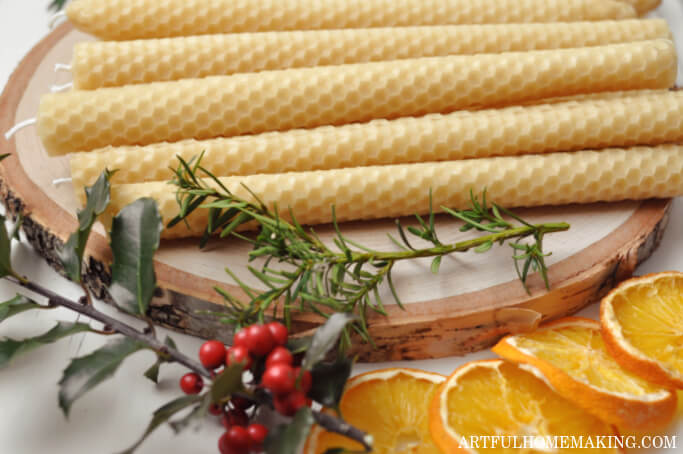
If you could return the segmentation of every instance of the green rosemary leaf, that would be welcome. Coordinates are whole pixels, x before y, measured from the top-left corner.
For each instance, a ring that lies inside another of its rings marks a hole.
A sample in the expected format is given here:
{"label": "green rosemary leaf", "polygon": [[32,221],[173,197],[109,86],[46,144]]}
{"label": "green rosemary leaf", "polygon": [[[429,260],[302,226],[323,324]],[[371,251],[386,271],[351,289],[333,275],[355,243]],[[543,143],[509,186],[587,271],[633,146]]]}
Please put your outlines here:
{"label": "green rosemary leaf", "polygon": [[[408,250],[408,248],[407,248],[392,236],[391,234],[387,233],[387,236],[392,243],[402,250]],[[375,252],[373,251],[372,251],[370,252]]]}
{"label": "green rosemary leaf", "polygon": [[399,297],[393,282],[392,277],[391,271],[390,269],[387,273],[387,281],[391,292],[397,305],[402,309],[404,309],[403,303]]}
{"label": "green rosemary leaf", "polygon": [[255,294],[249,286],[248,286],[235,275],[230,269],[226,267],[225,271],[238,285],[245,293],[248,297],[252,299],[256,298]]}
{"label": "green rosemary leaf", "polygon": [[478,253],[482,253],[486,252],[492,248],[493,244],[493,242],[492,241],[488,241],[486,242],[474,249],[474,251]]}
{"label": "green rosemary leaf", "polygon": [[239,226],[250,220],[251,220],[252,216],[243,211],[233,219],[228,226],[223,229],[220,234],[220,238],[224,238],[229,235]]}
{"label": "green rosemary leaf", "polygon": [[410,249],[414,251],[416,251],[416,249],[411,245],[406,236],[403,228],[398,219],[396,221],[396,225],[400,236],[405,245]]}
{"label": "green rosemary leaf", "polygon": [[438,256],[433,259],[430,269],[433,274],[438,274],[441,263],[442,256]]}

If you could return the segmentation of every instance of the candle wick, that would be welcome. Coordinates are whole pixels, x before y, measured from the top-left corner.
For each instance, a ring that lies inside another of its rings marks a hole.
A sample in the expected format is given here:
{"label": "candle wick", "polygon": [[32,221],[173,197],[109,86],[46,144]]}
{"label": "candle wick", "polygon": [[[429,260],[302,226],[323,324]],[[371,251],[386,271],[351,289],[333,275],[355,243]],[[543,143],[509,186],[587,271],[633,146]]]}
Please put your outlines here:
{"label": "candle wick", "polygon": [[71,71],[72,69],[72,65],[68,64],[58,63],[56,63],[54,67],[54,71],[56,72],[61,71]]}
{"label": "candle wick", "polygon": [[72,88],[74,83],[70,82],[62,85],[53,85],[50,90],[53,93],[61,92]]}
{"label": "candle wick", "polygon": [[65,178],[58,178],[53,180],[52,182],[53,186],[57,186],[61,184],[66,183],[72,182],[72,178],[71,177],[67,177]]}
{"label": "candle wick", "polygon": [[60,11],[52,16],[48,19],[48,26],[50,30],[53,30],[60,23],[64,21],[67,17],[66,13],[64,11]]}
{"label": "candle wick", "polygon": [[25,120],[16,124],[10,129],[5,133],[5,137],[8,141],[9,140],[20,130],[28,126],[30,126],[36,124],[36,118],[32,118]]}

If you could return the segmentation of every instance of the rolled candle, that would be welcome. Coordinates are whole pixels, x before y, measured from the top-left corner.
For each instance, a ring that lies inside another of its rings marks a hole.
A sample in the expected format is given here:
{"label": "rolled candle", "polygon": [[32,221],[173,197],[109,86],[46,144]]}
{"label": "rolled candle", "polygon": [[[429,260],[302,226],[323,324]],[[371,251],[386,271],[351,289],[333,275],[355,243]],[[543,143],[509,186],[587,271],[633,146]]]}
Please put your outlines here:
{"label": "rolled candle", "polygon": [[[281,218],[288,219],[290,210],[301,224],[331,223],[331,206],[335,206],[336,218],[340,221],[363,220],[425,213],[428,209],[430,189],[436,211],[443,206],[462,209],[468,206],[470,190],[480,191],[486,188],[489,200],[508,207],[534,206],[679,196],[683,194],[683,145],[664,145],[655,147],[553,153],[547,154],[475,159],[456,161],[348,168],[343,169],[219,178],[220,182],[235,195],[246,200],[252,200],[251,190],[271,209],[276,205]],[[153,197],[157,202],[164,222],[168,222],[179,213],[175,187],[165,182],[113,185],[110,205],[103,219],[108,225],[113,214],[139,197]],[[162,238],[177,238],[201,235],[206,227],[208,210],[198,209],[183,222],[163,231]]]}
{"label": "rolled candle", "polygon": [[637,13],[642,15],[648,12],[657,8],[661,4],[661,0],[620,0],[633,6]]}
{"label": "rolled candle", "polygon": [[118,42],[91,41],[75,45],[72,63],[73,81],[75,89],[94,89],[104,87],[259,71],[436,56],[582,47],[672,37],[666,21],[659,19],[567,23],[440,26],[253,33],[195,36],[154,40],[141,40]]}
{"label": "rolled candle", "polygon": [[295,30],[327,29],[482,23],[520,23],[618,19],[633,18],[637,16],[633,7],[625,3],[609,0],[468,0],[213,0],[75,0],[69,4],[66,11],[69,19],[77,28],[106,40],[124,40],[222,33]]}
{"label": "rolled candle", "polygon": [[438,57],[251,73],[83,91],[47,94],[42,97],[38,115],[37,130],[48,153],[54,155],[75,151],[85,151],[110,145],[138,145],[194,138],[203,139],[325,125],[337,125],[376,119],[439,113],[590,92],[671,87],[676,79],[677,62],[673,43],[667,39],[562,50]]}
{"label": "rolled candle", "polygon": [[71,158],[71,174],[76,195],[83,198],[85,185],[92,185],[104,169],[119,169],[111,179],[115,184],[168,180],[172,178],[171,168],[178,166],[177,155],[188,161],[203,152],[202,166],[217,176],[224,176],[316,170],[363,166],[466,159],[495,156],[639,145],[651,145],[683,141],[683,92],[655,91],[630,95],[630,91],[607,99],[588,99],[551,104],[478,111],[374,121],[370,123],[263,134],[235,138],[155,144],[143,147],[114,147],[74,154]]}

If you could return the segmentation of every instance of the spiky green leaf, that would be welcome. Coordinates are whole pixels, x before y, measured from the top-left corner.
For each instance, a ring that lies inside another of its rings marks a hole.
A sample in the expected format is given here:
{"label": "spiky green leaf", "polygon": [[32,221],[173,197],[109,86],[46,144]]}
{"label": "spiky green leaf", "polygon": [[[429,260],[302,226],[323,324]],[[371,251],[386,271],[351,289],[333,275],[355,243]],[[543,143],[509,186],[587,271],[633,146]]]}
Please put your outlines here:
{"label": "spiky green leaf", "polygon": [[4,367],[12,360],[16,357],[42,346],[52,343],[69,336],[79,333],[90,331],[89,325],[81,323],[58,322],[57,325],[44,334],[39,336],[21,340],[16,340],[8,338],[0,340],[0,367]]}
{"label": "spiky green leaf", "polygon": [[93,186],[85,188],[86,196],[86,207],[77,213],[79,224],[77,230],[71,234],[64,246],[58,252],[58,256],[64,268],[68,278],[75,282],[81,282],[83,257],[85,252],[85,248],[92,228],[98,216],[103,213],[110,201],[110,186],[109,181],[112,174],[106,169],[98,178]]}
{"label": "spiky green leaf", "polygon": [[59,405],[67,418],[72,405],[75,401],[89,391],[112,376],[127,357],[146,347],[140,342],[130,338],[122,338],[111,342],[90,354],[74,359],[64,371],[59,384]]}
{"label": "spiky green leaf", "polygon": [[150,198],[141,198],[123,208],[115,217],[112,224],[111,239],[111,247],[113,252],[112,281],[109,291],[113,299],[121,308],[135,314],[142,315],[146,314],[156,286],[153,257],[159,246],[161,230],[163,226],[156,202]]}

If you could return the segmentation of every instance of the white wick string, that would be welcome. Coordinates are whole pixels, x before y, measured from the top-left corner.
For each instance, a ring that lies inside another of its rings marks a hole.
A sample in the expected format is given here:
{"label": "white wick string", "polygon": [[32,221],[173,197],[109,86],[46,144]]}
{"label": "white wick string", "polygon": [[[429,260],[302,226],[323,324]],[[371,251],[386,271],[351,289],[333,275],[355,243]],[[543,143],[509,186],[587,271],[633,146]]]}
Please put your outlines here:
{"label": "white wick string", "polygon": [[10,129],[5,133],[5,137],[8,141],[9,140],[20,130],[28,126],[30,126],[36,124],[36,118],[30,118],[32,119],[28,119],[16,124]]}
{"label": "white wick string", "polygon": [[48,26],[50,30],[53,30],[61,21],[67,17],[65,12],[64,11],[60,11],[49,18],[48,22]]}
{"label": "white wick string", "polygon": [[66,177],[64,178],[58,178],[53,180],[52,183],[55,186],[57,186],[61,184],[66,183],[72,182],[72,178],[70,177]]}
{"label": "white wick string", "polygon": [[62,85],[53,85],[50,89],[51,92],[54,93],[60,92],[71,89],[73,86],[73,84],[74,83],[70,82]]}
{"label": "white wick string", "polygon": [[58,63],[56,63],[54,67],[54,71],[56,72],[61,71],[71,71],[72,69],[72,65],[68,64]]}

